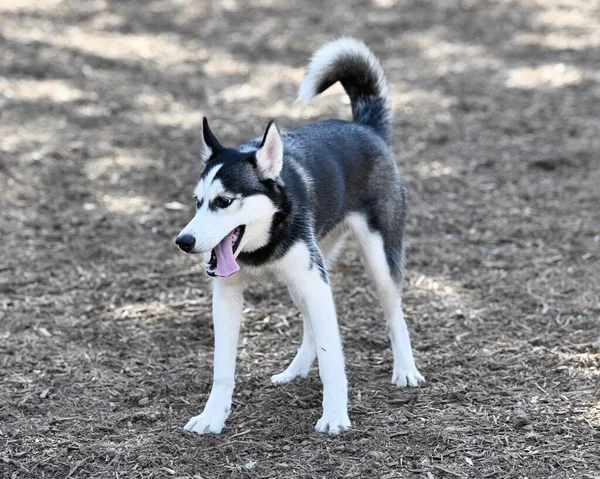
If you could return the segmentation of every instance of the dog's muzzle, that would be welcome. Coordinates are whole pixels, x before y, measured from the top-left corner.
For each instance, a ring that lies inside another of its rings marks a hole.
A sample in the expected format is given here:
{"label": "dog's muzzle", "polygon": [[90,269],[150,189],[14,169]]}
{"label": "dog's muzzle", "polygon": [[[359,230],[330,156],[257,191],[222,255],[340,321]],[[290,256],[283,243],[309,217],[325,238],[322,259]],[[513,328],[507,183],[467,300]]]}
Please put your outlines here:
{"label": "dog's muzzle", "polygon": [[195,245],[195,239],[192,235],[188,234],[184,234],[177,237],[175,242],[179,247],[183,251],[187,253],[191,252]]}

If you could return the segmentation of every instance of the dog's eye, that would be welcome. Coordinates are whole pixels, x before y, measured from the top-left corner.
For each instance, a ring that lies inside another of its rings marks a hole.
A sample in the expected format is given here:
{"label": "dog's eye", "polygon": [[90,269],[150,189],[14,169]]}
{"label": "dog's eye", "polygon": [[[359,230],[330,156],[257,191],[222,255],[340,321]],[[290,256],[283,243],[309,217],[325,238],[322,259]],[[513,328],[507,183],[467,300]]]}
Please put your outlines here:
{"label": "dog's eye", "polygon": [[221,209],[226,208],[231,205],[231,203],[234,201],[230,198],[220,196],[222,197],[216,197],[213,201],[214,206]]}
{"label": "dog's eye", "polygon": [[195,197],[194,198],[196,202],[196,208],[197,210],[200,209],[203,203],[203,199],[202,198],[198,199],[199,198]]}

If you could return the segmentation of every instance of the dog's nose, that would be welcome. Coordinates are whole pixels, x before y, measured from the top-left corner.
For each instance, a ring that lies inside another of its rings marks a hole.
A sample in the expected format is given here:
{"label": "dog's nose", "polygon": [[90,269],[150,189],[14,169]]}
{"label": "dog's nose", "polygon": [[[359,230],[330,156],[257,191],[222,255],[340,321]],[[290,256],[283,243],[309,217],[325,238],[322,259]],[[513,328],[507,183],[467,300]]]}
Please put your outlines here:
{"label": "dog's nose", "polygon": [[190,252],[193,248],[195,244],[195,237],[189,234],[185,234],[177,237],[176,241],[175,241],[179,248],[185,252]]}

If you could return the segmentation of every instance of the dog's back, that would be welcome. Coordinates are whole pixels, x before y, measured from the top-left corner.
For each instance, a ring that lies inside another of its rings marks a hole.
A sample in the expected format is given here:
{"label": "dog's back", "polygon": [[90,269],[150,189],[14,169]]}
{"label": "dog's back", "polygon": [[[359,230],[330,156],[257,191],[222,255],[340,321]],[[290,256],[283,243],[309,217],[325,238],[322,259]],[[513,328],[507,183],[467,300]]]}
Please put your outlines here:
{"label": "dog's back", "polygon": [[[314,235],[319,242],[353,214],[365,219],[370,228],[379,232],[383,237],[388,265],[395,277],[401,278],[403,247],[402,242],[405,205],[405,192],[389,147],[392,128],[392,110],[385,76],[379,61],[363,43],[349,38],[343,38],[327,44],[314,54],[299,91],[298,101],[306,102],[339,81],[350,97],[353,115],[353,121],[331,120],[301,126],[283,134],[284,159],[281,177],[294,201],[288,213],[289,230],[278,239],[282,244],[291,244],[299,237]],[[259,139],[245,145],[244,148],[257,148]]]}

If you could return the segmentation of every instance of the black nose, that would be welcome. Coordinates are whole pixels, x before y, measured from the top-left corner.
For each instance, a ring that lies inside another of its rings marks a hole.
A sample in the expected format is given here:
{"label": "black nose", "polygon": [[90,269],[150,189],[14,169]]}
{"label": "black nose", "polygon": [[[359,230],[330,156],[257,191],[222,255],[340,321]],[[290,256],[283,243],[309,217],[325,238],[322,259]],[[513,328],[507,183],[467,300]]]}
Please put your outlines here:
{"label": "black nose", "polygon": [[195,244],[195,239],[192,235],[188,234],[184,234],[177,237],[176,241],[175,241],[179,248],[185,252],[190,252],[193,248]]}

